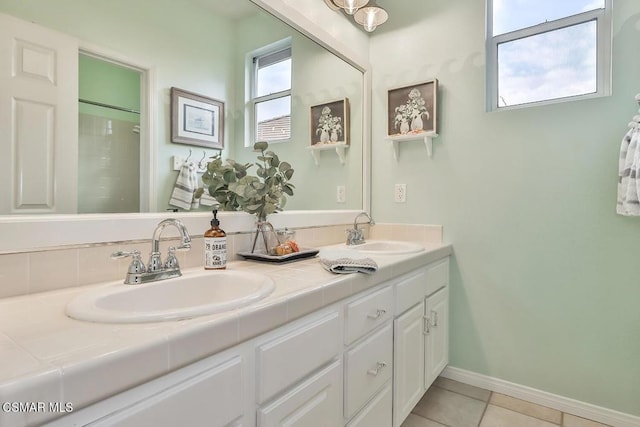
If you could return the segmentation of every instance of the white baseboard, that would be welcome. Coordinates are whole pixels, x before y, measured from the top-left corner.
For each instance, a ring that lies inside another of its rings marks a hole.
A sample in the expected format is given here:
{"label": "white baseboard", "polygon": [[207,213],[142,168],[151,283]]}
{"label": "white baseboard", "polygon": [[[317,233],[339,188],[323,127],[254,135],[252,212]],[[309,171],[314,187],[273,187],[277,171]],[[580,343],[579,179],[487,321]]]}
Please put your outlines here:
{"label": "white baseboard", "polygon": [[510,396],[555,409],[580,417],[585,418],[616,427],[640,427],[640,417],[612,410],[532,388],[454,367],[448,367],[440,374],[444,377],[460,382]]}

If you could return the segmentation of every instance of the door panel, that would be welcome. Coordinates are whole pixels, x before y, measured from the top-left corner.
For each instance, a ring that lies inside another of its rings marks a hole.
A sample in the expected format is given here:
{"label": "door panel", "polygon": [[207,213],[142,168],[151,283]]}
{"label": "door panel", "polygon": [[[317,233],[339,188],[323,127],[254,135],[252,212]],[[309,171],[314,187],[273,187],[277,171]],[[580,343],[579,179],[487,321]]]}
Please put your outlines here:
{"label": "door panel", "polygon": [[0,158],[0,179],[6,184],[0,187],[0,214],[39,213],[75,213],[77,209],[78,69],[78,41],[74,38],[4,14],[0,14],[0,146],[3,154]]}

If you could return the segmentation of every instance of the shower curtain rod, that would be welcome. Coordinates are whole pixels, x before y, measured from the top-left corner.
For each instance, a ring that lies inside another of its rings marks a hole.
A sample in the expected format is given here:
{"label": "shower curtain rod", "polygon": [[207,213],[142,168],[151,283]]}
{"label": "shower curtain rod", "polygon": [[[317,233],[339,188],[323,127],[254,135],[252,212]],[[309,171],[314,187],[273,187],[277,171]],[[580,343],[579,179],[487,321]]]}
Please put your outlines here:
{"label": "shower curtain rod", "polygon": [[108,108],[117,110],[136,114],[140,114],[140,111],[111,105],[93,101],[83,99],[79,99],[79,102],[92,105]]}

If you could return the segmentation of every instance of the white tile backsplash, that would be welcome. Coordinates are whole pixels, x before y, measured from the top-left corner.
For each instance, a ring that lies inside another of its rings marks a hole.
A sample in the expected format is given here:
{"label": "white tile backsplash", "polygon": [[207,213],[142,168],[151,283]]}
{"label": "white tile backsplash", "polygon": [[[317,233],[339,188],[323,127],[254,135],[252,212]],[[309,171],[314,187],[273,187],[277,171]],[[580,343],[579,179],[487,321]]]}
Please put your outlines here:
{"label": "white tile backsplash", "polygon": [[[131,242],[98,244],[87,247],[61,248],[0,255],[0,298],[9,297],[110,281],[123,280],[130,258],[114,260],[109,256],[117,250],[128,251],[138,249],[142,254],[143,261],[147,263],[151,244],[149,240]],[[423,243],[429,242],[442,243],[442,226],[400,224],[378,224],[374,226],[361,225],[366,237],[371,239],[392,240],[405,240]],[[296,240],[301,247],[309,248],[344,243],[346,239],[345,229],[354,226],[350,223],[296,229]],[[193,235],[191,250],[178,252],[179,262],[182,268],[196,268],[203,265],[203,239],[199,234],[202,230],[190,230]],[[236,253],[242,251],[250,251],[253,240],[253,233],[248,232],[228,233],[228,262],[241,259]],[[168,246],[178,246],[178,239],[163,239],[160,246],[164,259]],[[340,293],[329,290],[331,300],[337,298]]]}

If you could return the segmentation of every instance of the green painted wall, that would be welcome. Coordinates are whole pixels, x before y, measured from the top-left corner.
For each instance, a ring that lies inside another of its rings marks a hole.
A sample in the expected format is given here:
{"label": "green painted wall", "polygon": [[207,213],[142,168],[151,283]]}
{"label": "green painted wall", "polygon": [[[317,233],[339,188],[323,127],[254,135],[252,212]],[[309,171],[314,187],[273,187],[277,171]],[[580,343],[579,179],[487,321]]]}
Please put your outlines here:
{"label": "green painted wall", "polygon": [[[640,219],[615,215],[619,146],[631,117],[638,111],[633,97],[640,91],[640,54],[640,3],[634,0],[617,0],[614,5],[613,93],[610,97],[492,113],[484,112],[484,1],[471,0],[422,2],[418,0],[383,3],[392,18],[371,37],[370,56],[374,72],[373,103],[373,217],[380,222],[444,224],[445,238],[454,245],[451,285],[451,365],[630,414],[640,415],[640,280],[637,272]],[[440,80],[439,136],[434,142],[434,158],[428,158],[422,142],[402,142],[398,163],[385,140],[386,89],[435,78]],[[393,204],[393,184],[407,183],[407,204]]]}
{"label": "green painted wall", "polygon": [[[138,71],[123,67],[81,54],[79,58],[79,98],[86,100],[133,110],[140,111],[140,75]],[[80,102],[78,112],[138,123],[140,122],[140,115]]]}

